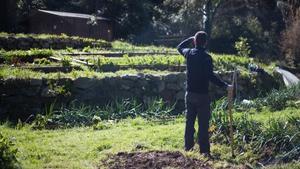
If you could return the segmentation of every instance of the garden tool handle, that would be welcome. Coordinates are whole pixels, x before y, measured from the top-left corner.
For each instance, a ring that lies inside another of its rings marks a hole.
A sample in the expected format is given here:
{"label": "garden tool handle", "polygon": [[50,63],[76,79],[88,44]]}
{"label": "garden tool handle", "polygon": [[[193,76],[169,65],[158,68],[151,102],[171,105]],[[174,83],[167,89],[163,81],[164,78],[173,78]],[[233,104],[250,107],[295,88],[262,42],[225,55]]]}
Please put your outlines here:
{"label": "garden tool handle", "polygon": [[229,120],[230,140],[231,145],[232,157],[235,157],[234,150],[234,146],[233,129],[233,118],[232,111],[233,103],[232,103],[233,101],[235,85],[237,72],[236,69],[233,74],[232,87],[233,88],[228,91],[228,106]]}

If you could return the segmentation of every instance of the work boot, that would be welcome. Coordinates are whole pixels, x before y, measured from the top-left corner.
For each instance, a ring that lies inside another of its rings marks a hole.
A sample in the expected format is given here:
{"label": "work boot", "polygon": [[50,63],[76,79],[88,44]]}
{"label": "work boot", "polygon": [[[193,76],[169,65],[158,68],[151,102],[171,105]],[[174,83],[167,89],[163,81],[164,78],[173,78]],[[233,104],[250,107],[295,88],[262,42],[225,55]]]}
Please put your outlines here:
{"label": "work boot", "polygon": [[193,151],[194,149],[193,145],[192,147],[186,148],[188,147],[185,147],[185,151]]}
{"label": "work boot", "polygon": [[213,155],[212,157],[210,153],[201,153],[201,155],[202,155],[209,160],[214,160]]}

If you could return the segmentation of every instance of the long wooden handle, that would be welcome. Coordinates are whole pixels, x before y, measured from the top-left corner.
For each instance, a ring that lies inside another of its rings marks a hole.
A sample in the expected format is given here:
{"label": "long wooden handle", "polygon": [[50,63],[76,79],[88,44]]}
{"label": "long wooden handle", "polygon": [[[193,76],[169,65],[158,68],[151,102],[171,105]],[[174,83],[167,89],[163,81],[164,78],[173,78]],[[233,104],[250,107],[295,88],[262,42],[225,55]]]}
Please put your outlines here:
{"label": "long wooden handle", "polygon": [[233,128],[233,117],[232,112],[233,102],[232,104],[233,100],[234,90],[236,78],[236,71],[234,71],[232,83],[233,89],[229,91],[228,92],[228,107],[229,119],[230,139],[231,145],[232,157],[235,157],[234,150],[234,145]]}

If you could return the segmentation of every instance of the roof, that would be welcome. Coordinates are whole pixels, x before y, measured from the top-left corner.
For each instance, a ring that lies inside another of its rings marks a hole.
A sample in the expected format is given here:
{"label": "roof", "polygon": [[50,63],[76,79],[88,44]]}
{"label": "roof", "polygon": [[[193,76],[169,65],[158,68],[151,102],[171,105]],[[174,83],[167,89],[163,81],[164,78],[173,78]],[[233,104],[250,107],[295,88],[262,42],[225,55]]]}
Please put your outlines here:
{"label": "roof", "polygon": [[[76,13],[64,12],[56,11],[44,10],[38,9],[39,12],[45,13],[58,16],[66,17],[79,18],[90,19],[90,18],[95,16],[87,14]],[[105,20],[109,21],[110,19],[102,17],[98,17],[97,15],[96,19],[99,20]]]}

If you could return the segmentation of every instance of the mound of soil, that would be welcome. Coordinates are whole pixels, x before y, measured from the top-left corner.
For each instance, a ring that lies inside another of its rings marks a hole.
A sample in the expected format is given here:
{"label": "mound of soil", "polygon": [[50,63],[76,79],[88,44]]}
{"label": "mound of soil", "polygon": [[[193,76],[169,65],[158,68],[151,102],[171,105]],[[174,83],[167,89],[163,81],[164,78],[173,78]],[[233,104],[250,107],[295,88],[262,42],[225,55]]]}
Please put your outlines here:
{"label": "mound of soil", "polygon": [[104,160],[102,164],[107,167],[111,169],[165,169],[169,168],[192,169],[209,169],[213,168],[208,165],[208,164],[197,159],[190,158],[186,157],[181,153],[177,151],[176,152],[162,151],[152,151],[148,152],[135,152],[131,153],[121,152],[108,158],[108,159]]}

